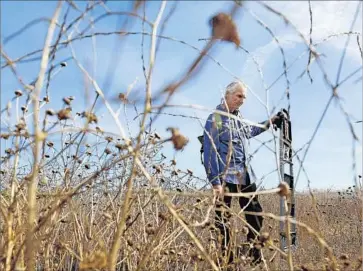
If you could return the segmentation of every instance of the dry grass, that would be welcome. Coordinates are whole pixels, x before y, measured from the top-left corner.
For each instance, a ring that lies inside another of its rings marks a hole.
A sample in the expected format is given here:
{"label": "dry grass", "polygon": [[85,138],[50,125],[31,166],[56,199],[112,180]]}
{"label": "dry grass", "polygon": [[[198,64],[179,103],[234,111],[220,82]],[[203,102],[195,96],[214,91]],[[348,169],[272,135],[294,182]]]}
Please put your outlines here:
{"label": "dry grass", "polygon": [[[67,204],[59,208],[35,235],[37,252],[37,265],[40,270],[70,270],[77,267],[83,270],[106,270],[107,258],[121,213],[123,197],[110,201],[114,194],[106,192],[105,188],[95,184],[69,200]],[[163,204],[159,202],[155,192],[151,189],[135,189],[131,199],[131,207],[126,221],[126,225],[117,259],[117,270],[189,270],[211,270],[210,264],[204,259],[194,242]],[[309,195],[297,194],[298,215],[297,219],[315,229],[331,248],[337,258],[339,270],[351,270],[358,269],[361,260],[362,234],[361,200],[357,198],[342,199],[323,192],[316,197],[317,204],[313,204]],[[192,197],[182,192],[173,192],[172,203],[175,209],[185,223],[190,227],[213,260],[221,253],[216,248],[217,236],[213,230],[213,212],[207,223],[197,227],[192,226],[197,222],[201,222],[205,216],[209,207],[213,204],[211,197]],[[322,270],[330,265],[330,260],[318,240],[301,227],[298,227],[299,246],[293,253],[293,263],[297,270]],[[262,249],[267,268],[271,270],[280,270],[287,267],[286,260],[282,260],[272,245],[278,246],[278,221],[266,216],[262,233],[269,233],[269,240]],[[14,252],[18,250],[24,234],[23,224],[26,219],[26,213],[20,211],[27,207],[24,200],[19,200],[14,211],[13,235],[15,243]],[[66,189],[55,194],[43,193],[38,199],[40,217],[44,217],[54,203],[58,202],[57,198],[61,198]],[[239,232],[233,232],[232,242],[235,250],[246,242],[243,222],[233,215],[230,221]],[[279,195],[262,195],[260,199],[265,211],[274,214],[278,209]],[[234,265],[235,270],[251,270],[246,252],[242,252]],[[7,237],[6,232],[6,224],[2,221],[1,226],[2,269],[4,268]],[[21,253],[17,262],[18,269],[25,264],[21,259]],[[232,208],[238,213],[237,200]],[[255,270],[266,270],[262,265]],[[20,195],[26,193],[23,189],[18,191]],[[8,199],[9,195],[3,193],[2,197]],[[34,224],[39,226],[41,218]]]}

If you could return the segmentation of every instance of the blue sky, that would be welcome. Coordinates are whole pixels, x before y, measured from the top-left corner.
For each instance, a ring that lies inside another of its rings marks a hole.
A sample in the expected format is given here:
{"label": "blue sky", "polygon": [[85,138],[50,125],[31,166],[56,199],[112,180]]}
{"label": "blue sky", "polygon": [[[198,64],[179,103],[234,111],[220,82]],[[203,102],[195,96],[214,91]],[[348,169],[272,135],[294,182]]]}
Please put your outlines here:
{"label": "blue sky", "polygon": [[[200,73],[181,88],[172,100],[171,104],[188,104],[199,105],[211,110],[219,103],[223,88],[236,76],[244,81],[255,94],[270,108],[276,105],[280,108],[289,106],[286,98],[279,102],[286,88],[286,81],[283,76],[269,91],[269,100],[266,101],[264,82],[268,87],[283,71],[282,56],[278,47],[268,32],[256,22],[251,12],[265,23],[278,38],[284,50],[288,67],[299,56],[306,52],[289,70],[291,115],[293,128],[293,146],[295,150],[300,149],[311,137],[332,92],[324,82],[322,73],[315,62],[311,66],[312,84],[306,75],[298,77],[304,71],[308,59],[307,48],[292,27],[285,25],[280,18],[253,1],[248,1],[235,19],[243,47],[248,50],[250,55],[226,42],[218,42],[209,55],[222,64],[222,68],[209,59]],[[333,102],[308,152],[304,165],[313,188],[345,188],[353,184],[352,157],[352,137],[346,121],[337,103]],[[109,65],[118,59],[112,86],[104,90],[110,97],[126,90],[128,85],[137,80],[133,94],[142,95],[144,84],[141,57],[141,35],[128,36],[120,41],[119,37],[112,35],[77,41],[73,45],[77,58],[96,79],[102,89],[105,85]],[[206,44],[198,39],[210,37],[208,21],[217,12],[229,10],[231,2],[181,1],[162,34],[185,42],[200,49]],[[200,121],[182,117],[160,116],[153,128],[164,137],[168,136],[167,127],[177,127],[191,140],[182,152],[175,152],[170,144],[165,145],[164,153],[171,159],[175,156],[181,169],[191,168],[199,177],[205,178],[204,167],[200,164],[198,135],[202,134],[202,125],[210,112],[176,107],[164,111],[169,113],[200,117]],[[319,42],[332,35],[349,31],[358,3],[354,1],[312,1],[313,24],[312,33],[313,42]],[[187,45],[163,39],[156,57],[152,85],[153,94],[182,73],[199,53]],[[52,16],[57,2],[45,1],[15,1],[1,1],[1,41],[35,18]],[[48,107],[58,109],[62,106],[61,98],[73,94],[77,102],[74,106],[74,112],[81,111],[86,103],[84,77],[74,61],[68,61],[68,65],[52,80],[50,88],[52,100]],[[42,48],[47,30],[47,23],[43,21],[31,27],[4,45],[4,51],[13,59],[23,55],[30,51]],[[345,109],[355,122],[362,119],[362,84],[361,71],[337,89]],[[302,34],[309,39],[310,21],[308,2],[288,1],[266,1],[267,4],[286,15]],[[323,55],[322,62],[329,79],[334,83],[347,35],[340,35],[318,45],[316,50]],[[341,75],[342,79],[363,65],[357,42],[357,35],[352,35],[348,45]],[[258,177],[264,176],[276,166],[273,153],[266,148],[262,148],[254,157],[253,165]],[[249,92],[247,100],[241,111],[246,118],[257,122],[267,119],[265,107]],[[9,68],[1,69],[1,108],[13,97],[13,91],[20,87]],[[17,70],[27,83],[35,79],[39,70],[39,61],[17,64]],[[94,32],[115,31],[121,17],[111,16],[96,23]],[[96,113],[103,117],[100,124],[105,131],[118,132],[108,112],[100,101]],[[356,146],[357,174],[362,173],[362,148],[361,144],[362,124],[353,124],[360,141]],[[147,4],[146,17],[154,22],[161,2],[153,1]],[[128,2],[107,1],[107,6],[114,11],[127,11],[132,4]],[[78,31],[85,29],[91,17],[95,18],[105,13],[105,8],[97,7],[78,27]],[[359,40],[362,47],[362,4],[352,32],[359,32]],[[259,146],[259,142],[271,139],[273,134],[266,132],[251,142],[252,150]],[[274,187],[278,182],[277,174],[271,174],[263,180],[264,187]],[[55,63],[72,56],[67,47],[57,54]],[[307,177],[301,172],[297,185],[298,189],[307,189]],[[144,52],[147,65],[149,54],[150,37],[145,37]],[[142,22],[136,19],[131,31],[142,31]],[[263,81],[252,59],[252,55],[262,69]],[[163,19],[175,3],[168,1]],[[80,14],[73,9],[69,15],[69,21]],[[136,121],[131,122],[134,135],[138,130]],[[81,9],[85,8],[86,2],[75,2]],[[66,8],[63,4],[59,22],[63,18]],[[6,129],[6,121],[2,115],[1,128]],[[299,163],[295,161],[295,176],[299,169]],[[133,109],[129,108],[129,119],[133,118]],[[150,32],[151,28],[145,24],[145,31]],[[112,102],[113,109],[117,109],[118,105]],[[1,152],[5,151],[3,142]]]}

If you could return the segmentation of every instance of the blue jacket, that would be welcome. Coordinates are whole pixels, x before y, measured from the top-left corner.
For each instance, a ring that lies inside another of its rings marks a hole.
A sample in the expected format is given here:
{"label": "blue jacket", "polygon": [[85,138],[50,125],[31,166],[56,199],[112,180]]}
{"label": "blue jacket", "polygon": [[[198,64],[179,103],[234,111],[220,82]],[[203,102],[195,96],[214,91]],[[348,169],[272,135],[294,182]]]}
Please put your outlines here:
{"label": "blue jacket", "polygon": [[[206,122],[203,137],[203,145],[204,153],[203,157],[204,161],[204,165],[208,178],[212,185],[222,184],[222,180],[229,183],[240,184],[246,184],[246,172],[250,171],[249,161],[246,161],[246,152],[248,155],[248,146],[247,139],[256,136],[265,131],[265,129],[256,126],[248,125],[240,121],[241,117],[237,109],[233,114],[237,116],[238,120],[216,113],[210,114]],[[227,112],[223,105],[218,105],[215,109]],[[228,157],[230,157],[228,167],[226,167]],[[266,122],[261,122],[262,124]]]}

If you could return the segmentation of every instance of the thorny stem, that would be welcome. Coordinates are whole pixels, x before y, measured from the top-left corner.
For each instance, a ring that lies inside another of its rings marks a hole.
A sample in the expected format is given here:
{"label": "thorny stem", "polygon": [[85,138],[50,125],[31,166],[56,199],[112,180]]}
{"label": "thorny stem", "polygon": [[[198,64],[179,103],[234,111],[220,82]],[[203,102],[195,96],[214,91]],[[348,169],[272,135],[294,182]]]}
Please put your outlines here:
{"label": "thorny stem", "polygon": [[166,1],[163,1],[160,8],[156,19],[153,25],[152,34],[153,32],[150,51],[150,56],[149,71],[147,83],[147,89],[145,105],[143,120],[142,120],[139,134],[137,140],[137,144],[134,151],[134,159],[132,167],[131,175],[127,183],[127,190],[122,211],[122,215],[121,220],[118,226],[112,245],[110,254],[108,260],[108,268],[111,270],[115,270],[116,266],[116,262],[118,253],[121,243],[121,236],[124,230],[127,214],[129,210],[129,204],[130,198],[132,194],[132,185],[134,176],[136,172],[136,161],[138,157],[142,133],[143,135],[145,121],[146,121],[147,114],[150,110],[151,94],[151,74],[154,63],[155,51],[156,36],[158,25],[166,5]]}
{"label": "thorny stem", "polygon": [[[19,153],[17,153],[15,157],[13,174],[11,184],[11,195],[8,213],[7,224],[7,236],[8,240],[7,245],[7,250],[5,266],[6,271],[10,271],[11,265],[11,258],[13,249],[15,244],[14,241],[15,235],[13,231],[13,223],[15,207],[13,204],[15,201],[15,192],[17,184],[16,176],[18,163],[19,159]],[[18,148],[19,142],[19,136],[16,136],[15,143],[15,147]]]}
{"label": "thorny stem", "polygon": [[34,233],[34,223],[36,219],[36,197],[39,160],[39,148],[42,142],[45,138],[39,127],[39,99],[47,66],[48,62],[51,41],[53,37],[54,32],[57,19],[61,10],[62,1],[59,1],[51,21],[46,38],[41,61],[39,74],[35,86],[33,98],[33,111],[34,113],[33,118],[35,134],[35,144],[33,150],[34,159],[32,173],[28,186],[28,210],[27,229],[26,238],[25,257],[28,270],[35,270],[35,263],[36,247]]}

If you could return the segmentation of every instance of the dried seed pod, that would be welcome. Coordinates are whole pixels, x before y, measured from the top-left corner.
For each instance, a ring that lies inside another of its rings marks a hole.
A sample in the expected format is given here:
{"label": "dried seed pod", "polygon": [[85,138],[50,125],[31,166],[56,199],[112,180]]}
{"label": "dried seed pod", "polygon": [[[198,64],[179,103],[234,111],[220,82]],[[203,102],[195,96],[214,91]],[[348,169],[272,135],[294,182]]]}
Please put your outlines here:
{"label": "dried seed pod", "polygon": [[25,122],[21,120],[18,124],[15,125],[17,133],[18,132],[19,132],[25,129],[26,127],[26,126]]}
{"label": "dried seed pod", "polygon": [[99,127],[98,126],[95,128],[97,132],[102,134],[103,132],[103,130]]}
{"label": "dried seed pod", "polygon": [[51,109],[47,109],[46,112],[47,115],[51,116],[55,115],[55,111]]}
{"label": "dried seed pod", "polygon": [[309,271],[312,270],[308,267],[304,265],[302,265],[300,266],[301,270],[302,271]]}
{"label": "dried seed pod", "polygon": [[21,90],[15,90],[15,92],[14,92],[16,96],[17,97],[21,97],[23,94]]}
{"label": "dried seed pod", "polygon": [[189,141],[189,139],[181,134],[179,130],[179,129],[171,127],[170,127],[166,130],[169,131],[170,130],[172,134],[171,140],[173,143],[175,149],[177,150],[181,150],[186,146]]}
{"label": "dried seed pod", "polygon": [[155,138],[159,139],[160,140],[161,139],[160,135],[156,132],[154,134]]}
{"label": "dried seed pod", "polygon": [[67,108],[61,110],[56,114],[58,115],[58,119],[61,120],[66,120],[71,118],[71,109]]}
{"label": "dried seed pod", "polygon": [[171,164],[174,165],[176,165],[176,160],[174,158],[172,161],[171,159]]}
{"label": "dried seed pod", "polygon": [[339,258],[341,260],[348,260],[349,258],[350,257],[346,254],[342,254]]}
{"label": "dried seed pod", "polygon": [[5,153],[9,155],[11,155],[15,153],[14,150],[13,150],[10,148],[9,148],[5,150]]}
{"label": "dried seed pod", "polygon": [[119,151],[127,149],[127,146],[126,145],[118,144],[120,143],[116,144],[115,146]]}
{"label": "dried seed pod", "polygon": [[153,165],[152,167],[155,169],[156,173],[161,173],[162,170],[160,166],[158,165]]}
{"label": "dried seed pod", "polygon": [[161,213],[161,211],[158,215],[158,217],[162,220],[167,220],[168,218],[168,217],[167,213]]}
{"label": "dried seed pod", "polygon": [[87,119],[89,123],[93,123],[93,122],[97,124],[98,123],[98,119],[96,115],[94,113],[90,112],[82,112],[81,116],[84,118],[88,118]]}
{"label": "dried seed pod", "polygon": [[203,261],[203,257],[199,254],[195,253],[196,254],[191,255],[191,257],[194,261],[198,260],[199,261]]}
{"label": "dried seed pod", "polygon": [[27,112],[28,111],[26,106],[21,106],[21,111],[23,112]]}
{"label": "dried seed pod", "polygon": [[6,140],[10,137],[10,134],[6,133],[2,133],[1,135],[0,133],[0,138],[2,138]]}
{"label": "dried seed pod", "polygon": [[192,176],[193,175],[193,171],[189,169],[187,169],[188,174]]}
{"label": "dried seed pod", "polygon": [[119,99],[124,103],[128,103],[128,100],[126,94],[122,93],[121,92],[118,96]]}
{"label": "dried seed pod", "polygon": [[270,236],[268,232],[264,232],[260,234],[258,238],[259,241],[263,244],[264,244],[270,240]]}
{"label": "dried seed pod", "polygon": [[288,196],[290,193],[290,189],[289,185],[285,182],[281,182],[278,186],[278,187],[280,190],[278,193],[278,195],[282,197],[283,196]]}
{"label": "dried seed pod", "polygon": [[104,152],[108,155],[112,153],[110,149],[108,148],[106,148]]}
{"label": "dried seed pod", "polygon": [[54,145],[54,143],[50,141],[48,141],[47,144],[48,147],[53,147]]}
{"label": "dried seed pod", "polygon": [[240,39],[237,30],[237,28],[230,15],[229,15],[225,13],[218,13],[218,14],[212,17],[210,21],[210,23],[212,27],[212,36],[213,38],[231,42],[235,43],[237,47],[240,45]]}
{"label": "dried seed pod", "polygon": [[43,101],[47,103],[51,102],[50,101],[49,97],[48,96],[44,96],[46,97],[43,97]]}
{"label": "dried seed pod", "polygon": [[70,105],[71,104],[71,100],[69,98],[65,97],[62,99],[63,101],[66,105]]}
{"label": "dried seed pod", "polygon": [[147,227],[146,227],[145,231],[148,235],[152,235],[156,233],[156,229],[154,227],[150,226],[149,226]]}
{"label": "dried seed pod", "polygon": [[241,233],[244,235],[246,235],[250,232],[249,231],[248,227],[244,226],[243,226],[241,230]]}
{"label": "dried seed pod", "polygon": [[24,177],[25,182],[26,181],[29,181],[31,179],[32,175],[30,174]]}
{"label": "dried seed pod", "polygon": [[111,141],[112,143],[113,139],[111,136],[107,136],[106,138],[105,136],[105,140],[110,143]]}

